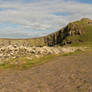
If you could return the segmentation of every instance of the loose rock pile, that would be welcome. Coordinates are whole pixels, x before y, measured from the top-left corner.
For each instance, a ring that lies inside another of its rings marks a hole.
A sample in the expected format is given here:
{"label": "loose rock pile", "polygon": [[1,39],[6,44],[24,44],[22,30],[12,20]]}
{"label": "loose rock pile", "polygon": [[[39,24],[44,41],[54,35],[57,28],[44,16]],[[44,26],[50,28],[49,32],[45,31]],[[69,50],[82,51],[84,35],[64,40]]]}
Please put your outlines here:
{"label": "loose rock pile", "polygon": [[13,58],[25,57],[29,57],[31,59],[34,57],[40,58],[39,57],[51,54],[61,54],[66,53],[73,52],[77,50],[84,50],[84,48],[78,47],[79,48],[73,47],[46,47],[48,46],[40,47],[29,47],[21,46],[19,47],[15,45],[14,46],[10,45],[6,47],[4,47],[4,46],[0,48],[0,62],[3,60],[7,60]]}
{"label": "loose rock pile", "polygon": [[47,47],[28,47],[20,46],[20,47],[9,45],[11,46],[5,47],[4,46],[0,48],[0,59],[11,58],[15,58],[23,56],[30,56],[30,57],[34,55],[36,56],[37,55],[41,56],[51,54],[60,54],[62,52],[61,48]]}

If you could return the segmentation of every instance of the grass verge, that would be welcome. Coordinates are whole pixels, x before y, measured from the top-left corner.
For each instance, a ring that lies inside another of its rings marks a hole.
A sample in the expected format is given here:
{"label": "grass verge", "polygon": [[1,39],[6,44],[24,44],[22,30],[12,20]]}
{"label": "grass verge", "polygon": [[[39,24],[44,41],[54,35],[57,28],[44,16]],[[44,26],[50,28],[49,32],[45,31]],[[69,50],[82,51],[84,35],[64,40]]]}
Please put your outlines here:
{"label": "grass verge", "polygon": [[[3,61],[4,63],[3,64],[0,64],[0,69],[19,69],[19,70],[24,70],[25,69],[27,69],[37,65],[44,64],[46,62],[50,61],[51,60],[55,59],[55,57],[57,57],[58,55],[47,55],[48,56],[40,57],[40,58],[35,58],[31,60],[25,57],[21,57],[16,59],[10,59],[8,61]],[[12,62],[12,64],[6,62]],[[14,62],[17,64],[14,64]],[[16,63],[18,61],[18,63]],[[19,61],[20,61],[20,62]]]}
{"label": "grass verge", "polygon": [[91,52],[92,50],[92,48],[89,49],[85,51],[78,50],[74,52],[67,53],[56,55],[49,55],[42,57],[38,58],[30,59],[26,57],[22,57],[14,59],[10,59],[6,61],[1,61],[5,63],[1,64],[0,65],[0,69],[15,69],[22,70],[30,68],[34,66],[35,66],[46,63],[46,62],[55,60],[58,56],[62,57],[63,56],[68,56],[75,55],[79,55],[83,53]]}

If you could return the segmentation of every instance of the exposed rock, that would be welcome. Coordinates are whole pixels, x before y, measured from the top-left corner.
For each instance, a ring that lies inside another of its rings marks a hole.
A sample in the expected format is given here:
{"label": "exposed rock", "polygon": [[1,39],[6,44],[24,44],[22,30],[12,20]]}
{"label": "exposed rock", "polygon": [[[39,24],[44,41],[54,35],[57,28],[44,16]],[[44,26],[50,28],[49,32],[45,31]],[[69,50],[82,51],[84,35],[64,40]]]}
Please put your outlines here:
{"label": "exposed rock", "polygon": [[[71,44],[75,42],[76,44],[76,42],[81,43],[90,41],[89,42],[89,43],[91,42],[92,44],[92,35],[90,35],[92,32],[92,20],[91,20],[87,18],[84,18],[79,21],[74,22],[70,23],[65,27],[56,32],[43,37],[30,39],[0,39],[0,63],[2,63],[2,60],[5,60],[13,58],[15,59],[16,58],[23,57],[27,57],[31,59],[34,57],[37,57],[38,58],[45,55],[54,54],[59,54],[73,52],[77,50],[84,50],[84,48],[78,47],[55,47],[55,45],[62,45]],[[20,62],[18,61],[17,61],[15,62]]]}
{"label": "exposed rock", "polygon": [[86,41],[80,38],[82,37],[80,36],[85,36],[86,34],[86,38],[87,39],[90,39],[88,38],[87,37],[86,33],[87,35],[87,32],[91,33],[89,32],[92,31],[92,20],[91,20],[87,18],[84,18],[79,21],[77,21],[70,23],[66,26],[58,31],[43,37],[38,38],[26,39],[0,39],[0,47],[5,46],[11,46],[12,44],[13,48],[16,48],[20,46],[27,47],[31,47],[35,46],[37,47],[50,46],[61,45],[72,44],[74,42],[79,42],[80,44],[80,40],[81,42]]}
{"label": "exposed rock", "polygon": [[[24,47],[26,46],[22,47],[24,46],[16,47],[15,49],[15,47],[11,45],[7,47],[4,47],[4,46],[0,48],[0,64],[2,64],[3,59],[4,61],[13,58],[11,59],[16,59],[20,57],[27,57],[29,60],[29,57],[31,61],[35,56],[37,58],[48,55],[53,54],[61,54],[65,53],[74,52],[77,50],[83,50],[81,51],[85,50],[85,48],[77,47],[46,47],[48,46],[40,47]],[[15,61],[18,62],[20,61]],[[12,61],[11,63],[13,63]]]}

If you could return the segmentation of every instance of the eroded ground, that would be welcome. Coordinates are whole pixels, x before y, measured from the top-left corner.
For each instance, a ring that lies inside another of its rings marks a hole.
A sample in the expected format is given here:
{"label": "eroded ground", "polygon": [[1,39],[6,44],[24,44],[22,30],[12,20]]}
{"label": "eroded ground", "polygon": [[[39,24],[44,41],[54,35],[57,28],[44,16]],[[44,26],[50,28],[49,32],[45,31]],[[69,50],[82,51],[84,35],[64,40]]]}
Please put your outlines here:
{"label": "eroded ground", "polygon": [[17,70],[11,70],[13,69],[5,70],[0,70],[0,92],[92,92],[92,53],[86,53],[84,54],[77,55],[65,56],[59,56],[53,60],[46,63],[42,65],[36,66],[30,69],[24,70],[23,71]]}

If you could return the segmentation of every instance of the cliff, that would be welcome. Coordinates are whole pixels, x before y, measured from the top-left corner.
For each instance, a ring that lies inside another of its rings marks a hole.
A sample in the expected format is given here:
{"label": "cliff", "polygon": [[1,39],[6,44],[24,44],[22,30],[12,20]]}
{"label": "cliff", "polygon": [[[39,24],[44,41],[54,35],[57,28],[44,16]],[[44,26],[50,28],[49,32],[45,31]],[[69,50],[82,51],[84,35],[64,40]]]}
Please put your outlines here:
{"label": "cliff", "polygon": [[59,45],[63,45],[77,43],[88,42],[92,42],[92,20],[91,20],[87,18],[84,18],[79,21],[77,21],[70,23],[65,27],[56,32],[45,37],[45,41],[46,45],[50,46]]}
{"label": "cliff", "polygon": [[91,20],[87,18],[85,18],[81,19],[81,20],[70,23],[68,25],[56,32],[43,37],[30,39],[0,39],[0,46],[7,46],[11,45],[22,46],[20,45],[28,47],[35,46],[39,47],[46,46],[50,46],[61,45],[72,44],[77,43],[81,43],[85,42],[90,43],[92,42],[92,20]]}

